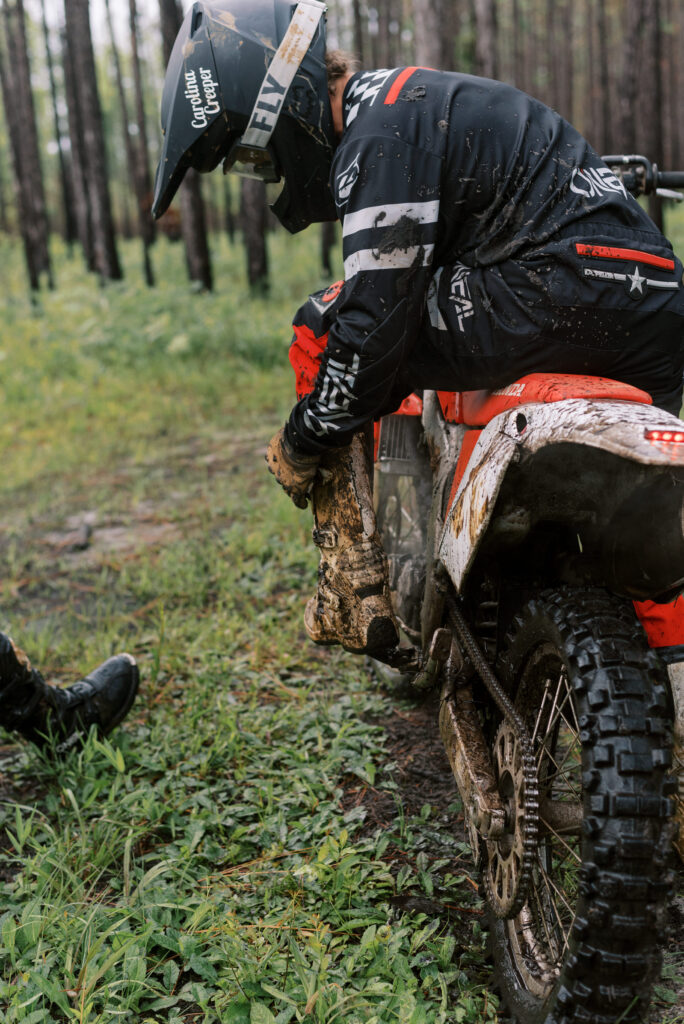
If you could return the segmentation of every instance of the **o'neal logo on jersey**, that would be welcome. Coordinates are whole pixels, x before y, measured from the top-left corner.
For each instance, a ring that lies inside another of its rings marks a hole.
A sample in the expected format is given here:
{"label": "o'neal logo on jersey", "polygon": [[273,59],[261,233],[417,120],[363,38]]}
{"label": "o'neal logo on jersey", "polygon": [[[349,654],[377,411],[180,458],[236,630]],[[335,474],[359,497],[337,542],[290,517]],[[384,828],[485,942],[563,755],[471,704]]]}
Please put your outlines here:
{"label": "o'neal logo on jersey", "polygon": [[471,269],[463,264],[457,263],[454,267],[450,285],[449,299],[454,309],[459,330],[464,334],[465,330],[464,320],[474,315],[474,311],[468,281]]}
{"label": "o'neal logo on jersey", "polygon": [[349,166],[337,176],[336,181],[337,201],[339,206],[343,206],[349,198],[352,189],[360,174],[359,153]]}
{"label": "o'neal logo on jersey", "polygon": [[611,192],[622,194],[626,200],[627,192],[624,185],[617,175],[607,167],[589,168],[577,168],[573,168],[570,184],[570,188],[574,193],[591,198]]}

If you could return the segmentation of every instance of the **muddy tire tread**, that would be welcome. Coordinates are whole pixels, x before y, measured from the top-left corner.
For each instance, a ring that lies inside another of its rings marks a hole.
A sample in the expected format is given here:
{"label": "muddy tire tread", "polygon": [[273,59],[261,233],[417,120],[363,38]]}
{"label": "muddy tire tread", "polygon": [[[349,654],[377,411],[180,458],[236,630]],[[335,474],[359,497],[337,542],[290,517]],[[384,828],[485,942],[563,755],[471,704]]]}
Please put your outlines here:
{"label": "muddy tire tread", "polygon": [[659,948],[667,932],[667,909],[672,883],[669,822],[673,807],[665,774],[671,762],[669,693],[663,664],[648,646],[630,603],[596,589],[565,588],[546,592],[528,603],[510,626],[499,667],[499,677],[511,683],[526,650],[532,650],[537,636],[552,640],[564,658],[575,695],[582,747],[584,818],[578,905],[567,958],[557,986],[542,1008],[536,1000],[536,1012],[511,989],[510,972],[501,971],[503,932],[500,922],[490,921],[493,956],[499,967],[498,988],[516,1024],[634,1024],[643,1019],[652,984],[658,976],[661,958]]}

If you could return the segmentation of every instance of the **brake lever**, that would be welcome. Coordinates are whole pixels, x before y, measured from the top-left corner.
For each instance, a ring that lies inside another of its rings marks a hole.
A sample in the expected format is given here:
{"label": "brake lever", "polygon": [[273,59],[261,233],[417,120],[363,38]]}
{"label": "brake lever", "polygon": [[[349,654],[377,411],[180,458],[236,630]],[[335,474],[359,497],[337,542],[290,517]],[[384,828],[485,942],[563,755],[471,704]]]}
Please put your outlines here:
{"label": "brake lever", "polygon": [[665,188],[657,188],[654,193],[659,197],[679,202],[684,201],[684,193]]}

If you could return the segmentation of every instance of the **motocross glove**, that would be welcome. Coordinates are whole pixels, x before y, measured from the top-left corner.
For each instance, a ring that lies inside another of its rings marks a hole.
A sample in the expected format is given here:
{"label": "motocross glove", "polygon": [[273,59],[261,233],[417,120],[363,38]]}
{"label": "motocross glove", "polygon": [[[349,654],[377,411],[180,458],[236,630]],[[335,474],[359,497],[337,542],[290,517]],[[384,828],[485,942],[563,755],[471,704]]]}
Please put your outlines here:
{"label": "motocross glove", "polygon": [[318,468],[320,456],[316,454],[304,454],[296,452],[285,436],[284,426],[270,441],[266,455],[266,462],[269,470],[297,507],[303,509],[307,507],[307,500],[311,493],[315,476]]}

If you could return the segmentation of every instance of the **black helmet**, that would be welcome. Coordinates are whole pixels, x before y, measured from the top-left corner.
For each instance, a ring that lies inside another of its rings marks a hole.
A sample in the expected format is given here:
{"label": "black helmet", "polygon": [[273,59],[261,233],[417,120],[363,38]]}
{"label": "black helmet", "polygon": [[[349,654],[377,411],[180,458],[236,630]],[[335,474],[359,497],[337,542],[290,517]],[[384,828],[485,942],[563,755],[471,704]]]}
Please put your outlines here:
{"label": "black helmet", "polygon": [[270,183],[284,179],[284,187],[272,208],[283,225],[294,233],[315,221],[335,220],[336,214],[328,180],[335,141],[325,65],[325,5],[317,0],[198,0],[185,17],[170,58],[165,79],[161,110],[163,149],[157,173],[152,211],[157,218],[166,210],[189,167],[208,172],[225,159],[225,169],[257,177]]}

